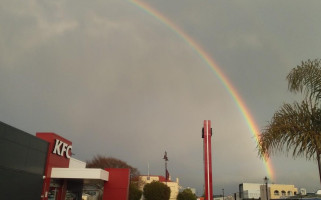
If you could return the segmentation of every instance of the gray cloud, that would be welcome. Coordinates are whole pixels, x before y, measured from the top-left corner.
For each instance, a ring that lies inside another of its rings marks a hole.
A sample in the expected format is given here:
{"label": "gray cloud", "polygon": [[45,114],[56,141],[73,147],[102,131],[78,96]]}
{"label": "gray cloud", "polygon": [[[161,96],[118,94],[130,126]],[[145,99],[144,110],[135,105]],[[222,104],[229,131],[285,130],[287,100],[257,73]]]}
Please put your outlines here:
{"label": "gray cloud", "polygon": [[[266,173],[263,161],[257,157],[255,140],[236,104],[217,77],[193,49],[161,22],[127,1],[2,1],[0,8],[0,120],[30,133],[45,131],[55,132],[73,141],[73,148],[76,158],[88,160],[98,153],[119,158],[138,168],[142,174],[147,174],[147,161],[153,174],[163,174],[163,152],[167,150],[169,157],[169,169],[172,177],[179,177],[183,186],[196,187],[201,195],[203,184],[203,164],[201,132],[203,119],[212,119],[214,132],[213,141],[213,176],[215,193],[220,193],[224,187],[227,193],[237,192],[240,182],[261,182]],[[158,10],[188,33],[212,56],[240,93],[261,129],[270,119],[273,113],[284,101],[291,102],[298,97],[288,94],[285,77],[291,68],[308,58],[318,58],[320,50],[320,29],[316,20],[321,18],[318,10],[319,2],[288,1],[275,3],[267,2],[233,1],[229,2],[193,1],[147,1],[152,6]],[[316,163],[302,159],[294,160],[280,156],[273,159],[277,183],[293,184],[313,190],[318,188]],[[297,175],[304,174],[308,179],[304,180]]]}

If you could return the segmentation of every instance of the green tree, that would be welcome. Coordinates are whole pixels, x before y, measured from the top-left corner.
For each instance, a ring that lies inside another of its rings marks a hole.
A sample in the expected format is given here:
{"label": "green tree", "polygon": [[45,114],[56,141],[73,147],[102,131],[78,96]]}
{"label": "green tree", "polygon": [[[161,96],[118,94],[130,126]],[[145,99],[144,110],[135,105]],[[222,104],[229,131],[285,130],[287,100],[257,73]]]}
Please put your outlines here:
{"label": "green tree", "polygon": [[143,189],[143,194],[146,200],[169,200],[170,196],[170,188],[166,185],[163,183],[157,181],[153,181],[153,182],[146,184]]}
{"label": "green tree", "polygon": [[134,183],[130,183],[129,190],[129,200],[140,200],[142,195],[142,191],[138,189],[138,185]]}
{"label": "green tree", "polygon": [[179,194],[177,196],[177,200],[197,200],[197,198],[195,194],[193,194],[193,192],[189,189],[185,189],[181,192],[179,192]]}
{"label": "green tree", "polygon": [[296,92],[305,93],[305,98],[301,103],[295,102],[292,104],[285,103],[278,111],[276,111],[272,119],[263,130],[259,138],[258,151],[259,149],[259,155],[266,158],[273,154],[284,151],[287,153],[291,151],[294,158],[298,156],[304,156],[308,159],[316,160],[318,165],[320,182],[321,184],[321,165],[320,161],[321,151],[321,110],[320,106],[321,92],[321,60],[309,60],[291,70],[291,71],[287,77],[289,90],[292,92]]}
{"label": "green tree", "polygon": [[100,155],[95,155],[92,160],[88,161],[87,162],[87,168],[99,168],[103,169],[108,168],[129,168],[130,170],[130,176],[132,177],[136,177],[140,175],[139,171],[135,168],[129,165],[125,162],[121,160],[111,157],[102,156]]}

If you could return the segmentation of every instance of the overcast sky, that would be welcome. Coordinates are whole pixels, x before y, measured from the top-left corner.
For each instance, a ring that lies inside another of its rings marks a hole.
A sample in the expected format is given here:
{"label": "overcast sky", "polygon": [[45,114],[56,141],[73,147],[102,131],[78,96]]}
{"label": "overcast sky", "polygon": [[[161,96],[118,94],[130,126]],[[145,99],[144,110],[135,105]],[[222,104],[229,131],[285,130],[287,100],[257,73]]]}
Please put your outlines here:
{"label": "overcast sky", "polygon": [[[166,25],[131,2],[123,0],[30,0],[26,1],[0,0],[0,121],[32,134],[39,132],[54,132],[72,141],[75,158],[86,161],[99,154],[118,158],[139,169],[142,175],[148,173],[147,166],[149,161],[151,174],[164,175],[164,165],[163,154],[166,149],[169,158],[168,169],[173,179],[180,178],[181,185],[196,188],[202,195],[204,179],[201,130],[204,120],[212,120],[214,134],[212,138],[214,194],[221,194],[223,187],[226,194],[238,192],[238,184],[244,182],[263,183],[263,179],[267,174],[263,161],[258,157],[255,139],[236,104],[220,80],[193,48]],[[264,128],[274,113],[283,103],[301,99],[300,95],[291,94],[287,90],[286,74],[303,60],[320,58],[321,48],[321,0],[301,1],[297,0],[279,1],[256,1],[164,0],[144,0],[175,24],[202,46],[232,83],[242,97],[260,129]],[[316,162],[279,155],[272,158],[275,175],[273,182],[307,188],[308,192],[313,192],[320,187]]]}

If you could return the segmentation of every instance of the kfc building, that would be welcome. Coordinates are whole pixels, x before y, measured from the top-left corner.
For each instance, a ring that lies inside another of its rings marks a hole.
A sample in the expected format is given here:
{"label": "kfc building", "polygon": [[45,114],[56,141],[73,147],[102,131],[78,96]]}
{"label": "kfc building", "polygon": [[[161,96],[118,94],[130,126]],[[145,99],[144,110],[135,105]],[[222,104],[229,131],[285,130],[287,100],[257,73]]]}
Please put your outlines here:
{"label": "kfc building", "polygon": [[20,199],[61,200],[69,199],[78,200],[82,199],[83,186],[84,181],[93,180],[100,180],[103,184],[103,189],[102,200],[128,200],[129,176],[130,172],[129,169],[102,169],[86,168],[86,163],[72,158],[72,142],[55,133],[36,133],[36,137],[6,124],[0,121],[0,151],[2,155],[0,161],[0,199],[7,199],[16,200]]}

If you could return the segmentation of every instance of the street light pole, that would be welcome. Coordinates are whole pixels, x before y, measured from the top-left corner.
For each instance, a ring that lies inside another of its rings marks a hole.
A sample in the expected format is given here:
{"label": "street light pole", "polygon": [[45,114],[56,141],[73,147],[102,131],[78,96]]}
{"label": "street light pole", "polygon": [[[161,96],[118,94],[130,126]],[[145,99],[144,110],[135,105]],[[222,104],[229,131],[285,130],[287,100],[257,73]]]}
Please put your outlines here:
{"label": "street light pole", "polygon": [[167,153],[166,150],[163,158],[165,161],[165,176],[166,186],[168,181],[169,177],[169,174],[167,168],[167,162],[168,160]]}
{"label": "street light pole", "polygon": [[223,196],[223,200],[224,200],[224,189],[222,189]]}
{"label": "street light pole", "polygon": [[265,185],[266,189],[265,187],[266,193],[266,200],[270,200],[268,198],[268,180],[269,180],[265,175],[264,181],[265,183]]}

